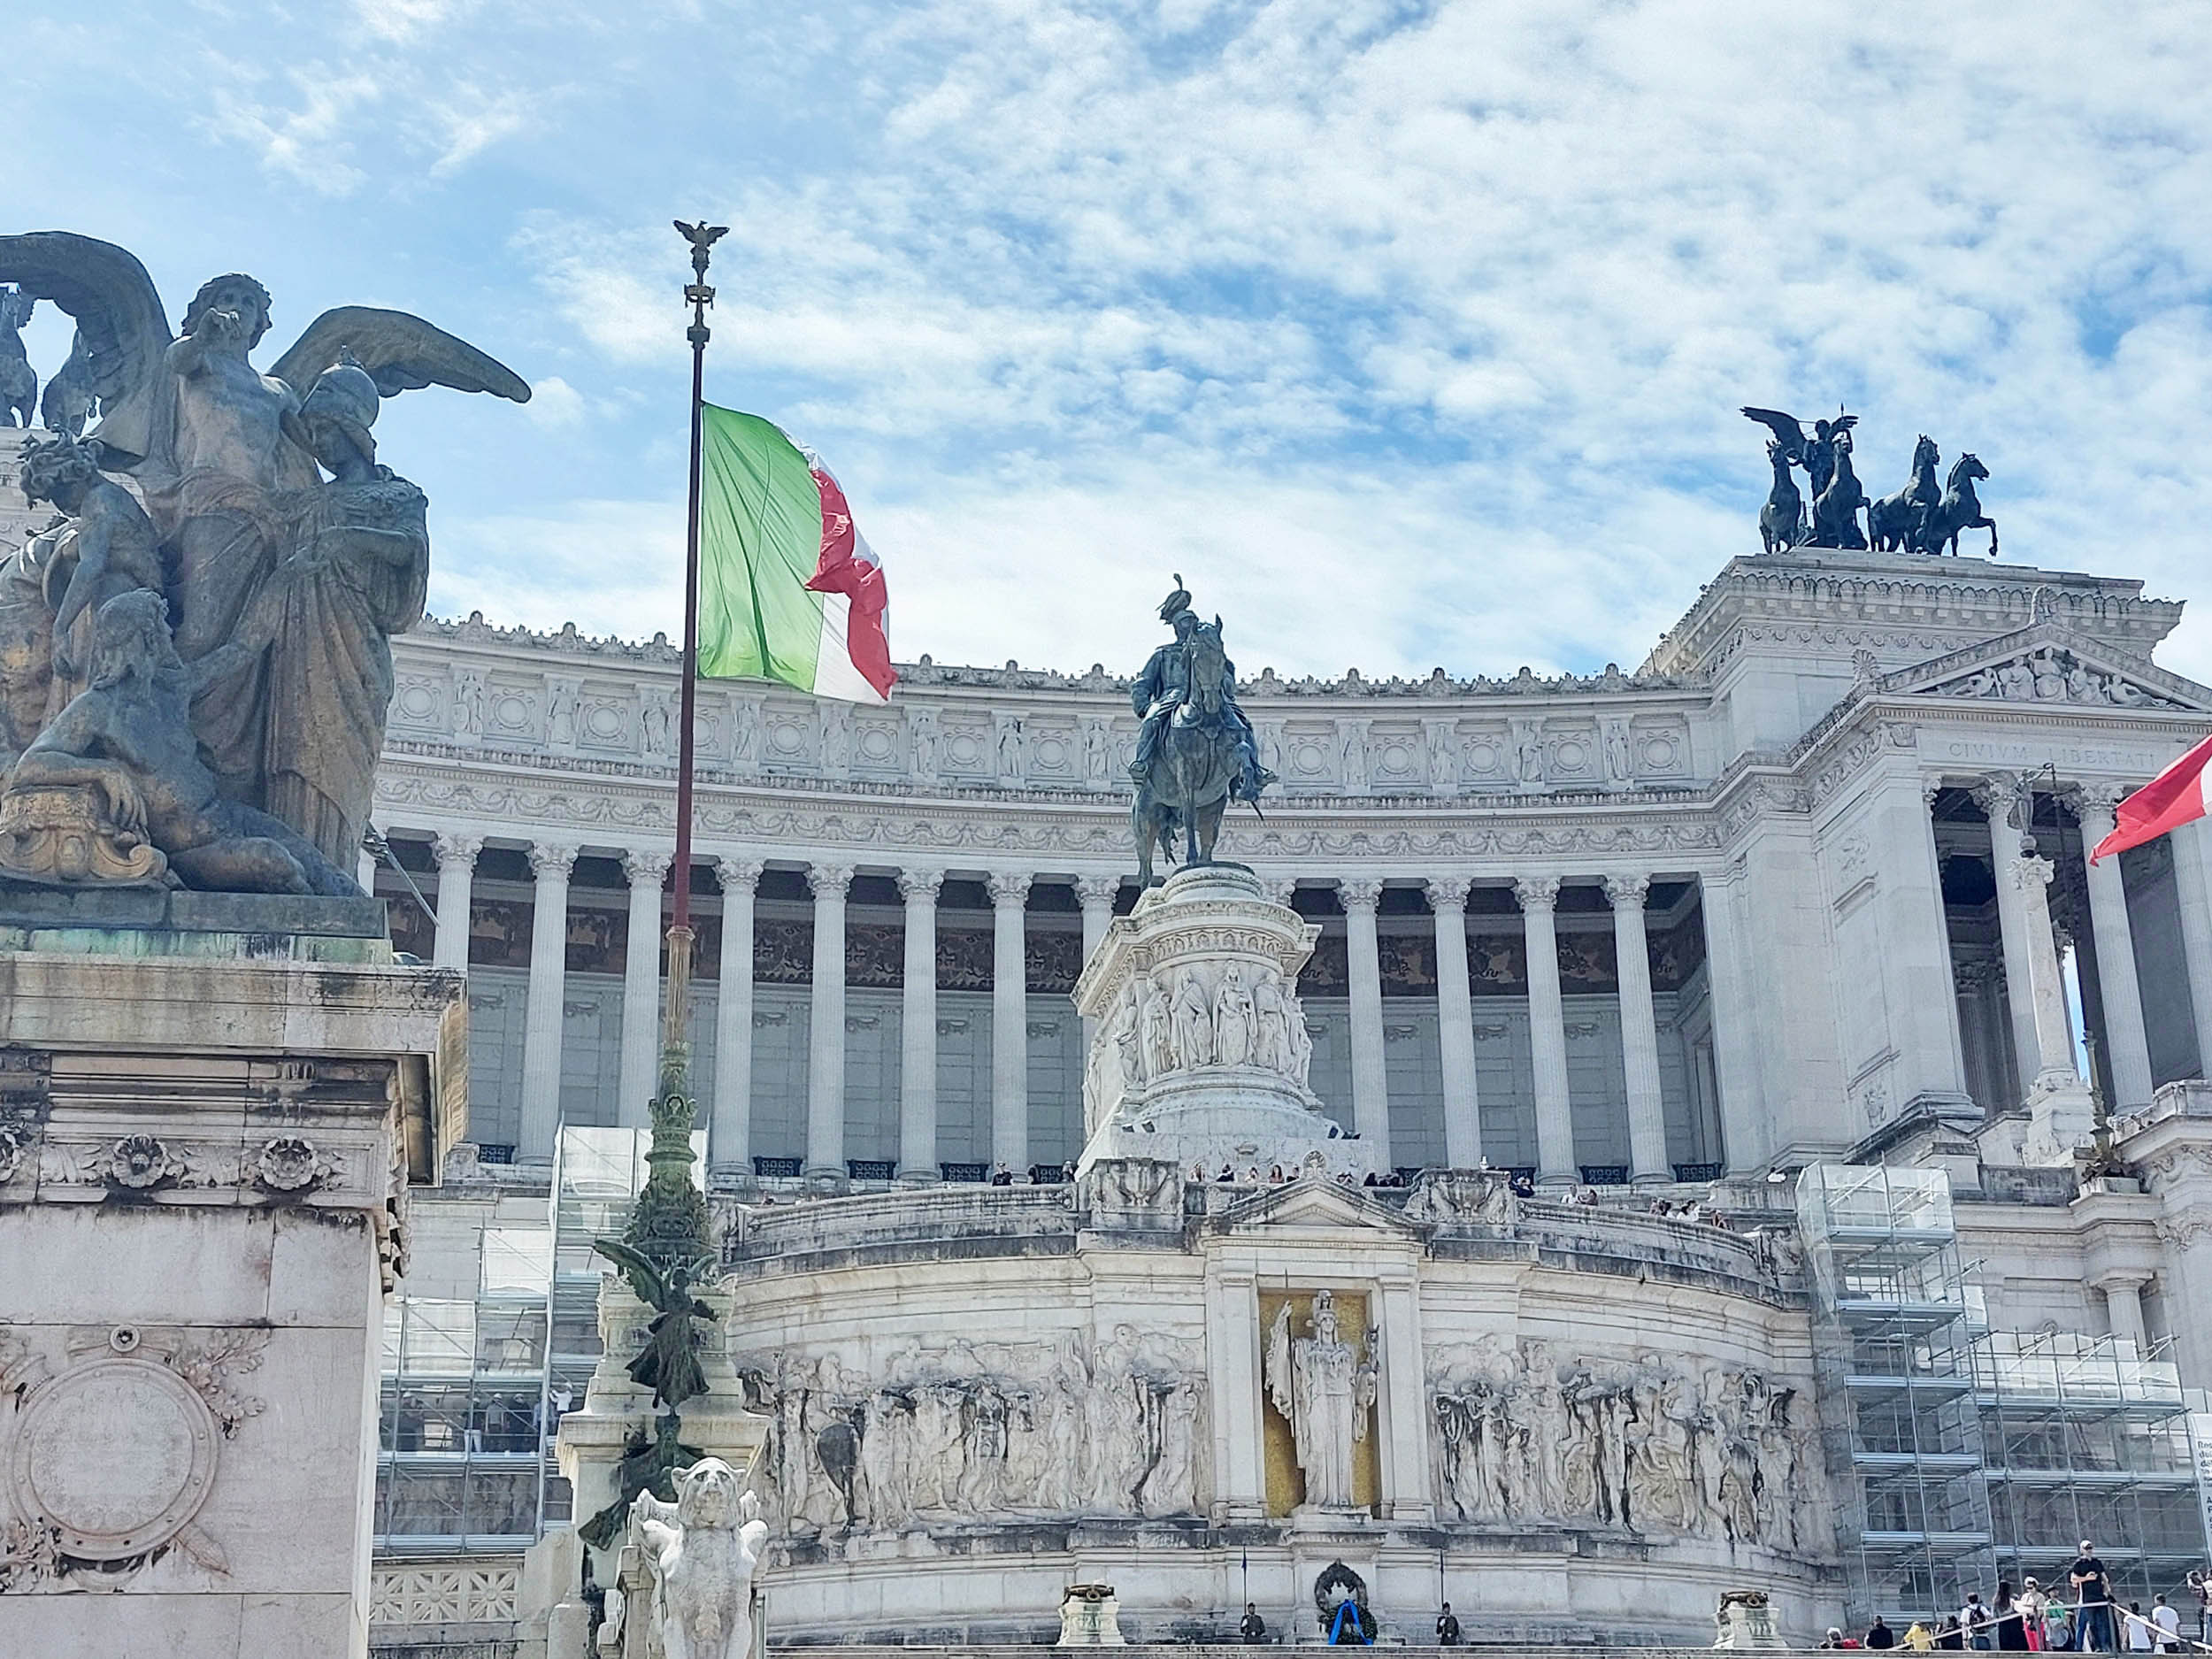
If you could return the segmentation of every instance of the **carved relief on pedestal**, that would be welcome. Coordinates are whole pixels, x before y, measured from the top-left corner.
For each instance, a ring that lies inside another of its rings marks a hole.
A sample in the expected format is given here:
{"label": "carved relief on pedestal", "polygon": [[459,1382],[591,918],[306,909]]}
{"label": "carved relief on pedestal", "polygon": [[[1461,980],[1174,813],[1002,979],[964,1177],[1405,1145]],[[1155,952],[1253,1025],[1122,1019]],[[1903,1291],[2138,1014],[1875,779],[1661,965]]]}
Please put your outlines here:
{"label": "carved relief on pedestal", "polygon": [[748,1376],[749,1386],[778,1424],[757,1481],[779,1529],[800,1537],[1086,1515],[1168,1517],[1203,1512],[1210,1484],[1203,1358],[1197,1343],[1122,1326],[1096,1346],[1071,1332],[1050,1342],[1004,1343],[956,1340],[938,1348],[915,1343],[863,1370],[849,1369],[841,1353],[785,1353]]}
{"label": "carved relief on pedestal", "polygon": [[226,1562],[219,1545],[193,1525],[216,1483],[220,1448],[263,1403],[232,1389],[231,1376],[258,1366],[267,1333],[223,1331],[196,1340],[179,1330],[118,1326],[72,1330],[57,1366],[19,1340],[0,1348],[0,1387],[19,1402],[0,1442],[0,1592],[25,1593],[119,1587],[162,1564],[159,1588],[225,1574]]}
{"label": "carved relief on pedestal", "polygon": [[1468,1522],[1614,1526],[1635,1532],[1688,1533],[1810,1555],[1828,1548],[1829,1530],[1811,1414],[1794,1389],[1750,1368],[1666,1362],[1647,1354],[1630,1362],[1555,1358],[1547,1344],[1527,1341],[1448,1346],[1430,1355],[1431,1433],[1440,1506],[1445,1517]]}

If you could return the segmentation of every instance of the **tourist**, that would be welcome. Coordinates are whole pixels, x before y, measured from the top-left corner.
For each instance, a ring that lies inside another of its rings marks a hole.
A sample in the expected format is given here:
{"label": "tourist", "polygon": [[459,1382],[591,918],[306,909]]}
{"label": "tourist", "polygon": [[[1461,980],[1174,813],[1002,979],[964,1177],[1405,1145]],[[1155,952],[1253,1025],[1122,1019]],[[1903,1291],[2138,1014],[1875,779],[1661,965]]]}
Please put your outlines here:
{"label": "tourist", "polygon": [[1871,1650],[1889,1650],[1897,1647],[1896,1634],[1886,1623],[1882,1617],[1877,1613],[1867,1631],[1863,1641],[1863,1647]]}
{"label": "tourist", "polygon": [[2166,1594],[2160,1594],[2155,1596],[2151,1618],[2157,1633],[2158,1650],[2166,1654],[2181,1651],[2179,1612],[2169,1603]]}
{"label": "tourist", "polygon": [[1216,1179],[1216,1184],[1233,1184],[1235,1177],[1232,1165],[1225,1161]]}
{"label": "tourist", "polygon": [[1013,1183],[1013,1177],[1006,1163],[1001,1161],[996,1165],[991,1179],[991,1184],[995,1187],[1010,1187]]}
{"label": "tourist", "polygon": [[1257,1185],[1260,1181],[1260,1172],[1256,1165],[1248,1166],[1246,1179],[1248,1184]]}
{"label": "tourist", "polygon": [[1932,1651],[1935,1645],[1933,1634],[1923,1620],[1916,1618],[1909,1627],[1904,1638],[1904,1646],[1910,1651],[1923,1653]]}
{"label": "tourist", "polygon": [[1845,1645],[1841,1629],[1832,1626],[1826,1632],[1824,1638],[1816,1645],[1819,1649],[1825,1650],[1839,1649]]}
{"label": "tourist", "polygon": [[2074,1617],[2070,1606],[2061,1596],[2050,1595],[2046,1601],[2043,1616],[2043,1647],[2045,1651],[2063,1651],[2071,1648],[2074,1639]]}
{"label": "tourist", "polygon": [[1970,1592],[1961,1610],[1958,1621],[1968,1647],[1975,1650],[1988,1651],[1993,1646],[1992,1619],[1988,1610],[1982,1602],[1978,1592]]}
{"label": "tourist", "polygon": [[2042,1590],[2037,1578],[2032,1575],[2025,1578],[2024,1589],[2017,1599],[2026,1647],[2031,1651],[2041,1651],[2043,1647],[2043,1630],[2048,1598]]}
{"label": "tourist", "polygon": [[2069,1567],[2069,1582],[2080,1605],[2078,1643],[2083,1651],[2117,1652],[2113,1620],[2112,1589],[2108,1571],[2094,1552],[2092,1540],[2080,1540],[2078,1557]]}
{"label": "tourist", "polygon": [[1278,1164],[1271,1166],[1268,1176],[1269,1184],[1282,1184],[1285,1180],[1285,1174],[1281,1165]]}
{"label": "tourist", "polygon": [[1266,1627],[1254,1603],[1248,1601],[1239,1628],[1240,1640],[1249,1645],[1265,1641]]}
{"label": "tourist", "polygon": [[1937,1631],[1936,1646],[1939,1649],[1947,1651],[1965,1651],[1965,1634],[1957,1615],[1947,1615]]}
{"label": "tourist", "polygon": [[1462,1639],[1461,1626],[1448,1601],[1444,1601],[1435,1624],[1436,1645],[1440,1647],[1451,1647],[1459,1645]]}
{"label": "tourist", "polygon": [[2193,1569],[2187,1573],[2185,1582],[2197,1602],[2198,1622],[2198,1639],[2200,1643],[2212,1636],[2212,1575],[2208,1575],[2203,1570]]}
{"label": "tourist", "polygon": [[2020,1604],[2016,1599],[2012,1584],[2007,1580],[2000,1580],[1993,1609],[1995,1621],[1996,1647],[2005,1651],[2028,1651],[2030,1645],[2027,1633],[2027,1621]]}
{"label": "tourist", "polygon": [[2125,1628],[2124,1650],[2131,1652],[2152,1652],[2155,1646],[2154,1626],[2142,1614],[2139,1601],[2130,1603],[2124,1618]]}

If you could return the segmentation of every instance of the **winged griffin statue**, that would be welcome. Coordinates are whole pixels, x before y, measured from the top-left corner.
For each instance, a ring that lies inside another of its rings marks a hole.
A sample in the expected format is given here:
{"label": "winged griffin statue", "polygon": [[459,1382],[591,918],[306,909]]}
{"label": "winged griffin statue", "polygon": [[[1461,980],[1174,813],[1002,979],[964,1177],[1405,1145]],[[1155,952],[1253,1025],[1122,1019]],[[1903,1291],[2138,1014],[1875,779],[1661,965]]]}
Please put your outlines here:
{"label": "winged griffin statue", "polygon": [[0,280],[29,301],[47,300],[74,321],[69,418],[23,455],[26,497],[52,503],[60,516],[0,566],[0,875],[63,883],[126,879],[240,891],[357,893],[352,878],[394,685],[388,639],[420,619],[427,577],[426,497],[378,460],[372,430],[383,399],[434,385],[528,401],[528,384],[481,350],[407,312],[349,305],[324,311],[265,372],[250,359],[272,325],[272,296],[252,276],[227,273],[201,286],[173,336],[145,267],[124,248],[68,232],[0,235]]}

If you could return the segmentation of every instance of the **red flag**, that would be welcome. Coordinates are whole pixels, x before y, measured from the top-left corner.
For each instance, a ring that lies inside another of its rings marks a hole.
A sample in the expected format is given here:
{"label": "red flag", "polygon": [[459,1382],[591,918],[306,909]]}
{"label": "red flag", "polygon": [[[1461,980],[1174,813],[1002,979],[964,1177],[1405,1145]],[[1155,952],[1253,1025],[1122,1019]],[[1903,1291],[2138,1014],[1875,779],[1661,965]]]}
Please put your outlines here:
{"label": "red flag", "polygon": [[2208,737],[2182,756],[2147,784],[2122,801],[2116,810],[2116,829],[2098,844],[2090,856],[2093,862],[2154,840],[2189,822],[2207,817],[2204,774],[2212,758],[2212,737]]}

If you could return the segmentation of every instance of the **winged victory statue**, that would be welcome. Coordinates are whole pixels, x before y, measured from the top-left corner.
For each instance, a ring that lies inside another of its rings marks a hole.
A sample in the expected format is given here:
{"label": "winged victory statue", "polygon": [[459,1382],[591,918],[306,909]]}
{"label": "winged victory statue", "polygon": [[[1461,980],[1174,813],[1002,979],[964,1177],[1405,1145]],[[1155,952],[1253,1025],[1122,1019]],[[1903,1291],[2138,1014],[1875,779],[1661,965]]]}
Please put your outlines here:
{"label": "winged victory statue", "polygon": [[[238,890],[352,893],[394,680],[388,640],[421,618],[428,572],[427,498],[378,459],[372,430],[383,399],[434,385],[527,402],[529,385],[482,350],[408,312],[351,305],[323,311],[265,371],[250,360],[273,323],[272,296],[252,276],[230,273],[201,286],[173,334],[148,272],[126,249],[70,232],[0,235],[0,284],[51,303],[76,324],[67,373],[95,424],[72,418],[25,451],[25,487],[45,478],[58,518],[0,567],[0,876],[65,884],[119,878]],[[103,636],[98,617],[136,589],[130,570],[159,576],[154,626],[141,598]],[[101,604],[57,616],[81,565],[99,557]],[[142,664],[129,672],[99,658],[100,640],[128,637]],[[253,858],[208,856],[241,836],[263,844]],[[117,562],[104,549],[155,546],[158,559]],[[103,501],[97,521],[72,501]]]}

